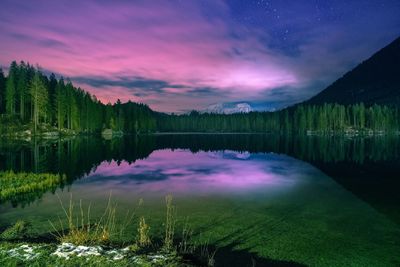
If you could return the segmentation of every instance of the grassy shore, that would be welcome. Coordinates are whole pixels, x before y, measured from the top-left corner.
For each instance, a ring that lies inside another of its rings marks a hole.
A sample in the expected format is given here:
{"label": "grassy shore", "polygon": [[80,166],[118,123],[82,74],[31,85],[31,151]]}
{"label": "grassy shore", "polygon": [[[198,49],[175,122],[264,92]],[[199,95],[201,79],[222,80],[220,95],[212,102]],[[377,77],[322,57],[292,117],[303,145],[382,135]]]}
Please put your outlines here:
{"label": "grassy shore", "polygon": [[15,173],[12,171],[6,171],[4,172],[0,172],[0,203],[8,201],[15,202],[20,202],[21,199],[29,199],[35,196],[40,195],[44,193],[49,191],[53,191],[57,188],[67,180],[65,175],[44,173],[37,174],[35,173]]}
{"label": "grassy shore", "polygon": [[[103,213],[99,218],[91,218],[91,205],[83,207],[82,201],[74,202],[71,198],[67,207],[60,200],[60,206],[66,216],[55,222],[49,221],[49,230],[45,238],[36,236],[31,230],[31,225],[23,220],[18,221],[0,233],[0,266],[78,266],[82,265],[95,266],[214,266],[214,253],[210,253],[206,244],[200,244],[192,241],[190,228],[186,222],[181,230],[176,228],[177,214],[172,196],[168,195],[165,199],[165,220],[163,224],[165,230],[162,236],[154,236],[151,231],[151,227],[143,216],[136,216],[135,210],[126,213],[125,221],[116,221],[117,204],[112,202],[110,197]],[[133,242],[126,242],[124,238],[126,228],[133,224],[137,226],[137,233]],[[144,200],[140,200],[136,207],[139,208]]]}

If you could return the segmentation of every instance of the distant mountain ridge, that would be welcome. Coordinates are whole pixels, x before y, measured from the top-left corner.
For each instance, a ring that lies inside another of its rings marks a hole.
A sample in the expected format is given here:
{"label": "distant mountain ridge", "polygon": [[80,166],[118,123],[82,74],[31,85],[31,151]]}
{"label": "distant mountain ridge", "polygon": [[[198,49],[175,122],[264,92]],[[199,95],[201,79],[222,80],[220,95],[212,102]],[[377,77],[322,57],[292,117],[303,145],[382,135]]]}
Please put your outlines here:
{"label": "distant mountain ridge", "polygon": [[363,62],[337,80],[325,89],[307,101],[302,104],[312,104],[335,103],[347,105],[363,102],[367,105],[380,104],[396,105],[400,104],[400,37],[391,43],[377,52],[368,59]]}
{"label": "distant mountain ridge", "polygon": [[244,113],[248,113],[252,111],[253,111],[253,109],[250,105],[250,104],[244,102],[242,103],[238,103],[234,104],[228,103],[219,103],[210,105],[202,112],[205,113],[223,114]]}

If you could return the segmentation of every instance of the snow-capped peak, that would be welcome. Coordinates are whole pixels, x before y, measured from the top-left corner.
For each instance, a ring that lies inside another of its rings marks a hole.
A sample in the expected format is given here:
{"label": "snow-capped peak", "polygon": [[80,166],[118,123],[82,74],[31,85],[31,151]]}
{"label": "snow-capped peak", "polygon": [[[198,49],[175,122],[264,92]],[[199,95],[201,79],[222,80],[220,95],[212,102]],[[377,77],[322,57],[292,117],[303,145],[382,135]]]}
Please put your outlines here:
{"label": "snow-capped peak", "polygon": [[218,103],[210,105],[206,108],[204,112],[207,113],[225,114],[242,113],[247,113],[252,111],[252,107],[247,103],[243,102],[244,103]]}

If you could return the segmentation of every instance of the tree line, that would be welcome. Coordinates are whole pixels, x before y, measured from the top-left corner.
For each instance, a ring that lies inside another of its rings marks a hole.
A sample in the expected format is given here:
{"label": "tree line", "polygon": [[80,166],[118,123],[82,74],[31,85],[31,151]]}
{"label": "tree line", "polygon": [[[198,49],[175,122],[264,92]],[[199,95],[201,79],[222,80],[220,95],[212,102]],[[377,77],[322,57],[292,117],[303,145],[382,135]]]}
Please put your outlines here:
{"label": "tree line", "polygon": [[53,73],[48,77],[35,67],[22,61],[18,64],[14,60],[10,65],[7,77],[0,68],[0,128],[5,131],[12,126],[30,125],[32,130],[36,131],[42,127],[52,128],[76,132],[96,132],[106,128],[131,132],[145,132],[154,131],[156,123],[153,113],[147,105],[130,102],[122,104],[119,100],[114,104],[103,104],[94,96],[78,87],[74,86],[70,80],[58,79]]}
{"label": "tree line", "polygon": [[325,134],[361,131],[370,132],[398,132],[400,128],[400,107],[378,105],[366,106],[362,103],[351,105],[325,104],[321,105],[299,105],[275,112],[258,112],[227,114],[200,113],[196,111],[181,115],[160,113],[153,112],[147,105],[130,102],[122,104],[119,100],[114,104],[103,104],[94,96],[80,88],[76,88],[70,80],[57,79],[53,73],[48,77],[37,68],[23,62],[18,64],[14,61],[10,65],[7,78],[0,68],[0,132],[12,131],[26,125],[35,131],[44,127],[56,128],[60,131],[66,131],[95,133],[107,128],[128,133],[167,132],[262,132],[303,133],[312,132]]}
{"label": "tree line", "polygon": [[400,128],[400,111],[398,107],[375,105],[367,107],[361,103],[347,106],[335,104],[313,105],[301,105],[274,112],[258,112],[227,114],[216,114],[208,113],[202,114],[194,110],[190,114],[177,115],[159,115],[157,123],[158,130],[166,132],[267,132],[294,133],[318,133],[327,134],[331,133],[372,132],[398,132]]}

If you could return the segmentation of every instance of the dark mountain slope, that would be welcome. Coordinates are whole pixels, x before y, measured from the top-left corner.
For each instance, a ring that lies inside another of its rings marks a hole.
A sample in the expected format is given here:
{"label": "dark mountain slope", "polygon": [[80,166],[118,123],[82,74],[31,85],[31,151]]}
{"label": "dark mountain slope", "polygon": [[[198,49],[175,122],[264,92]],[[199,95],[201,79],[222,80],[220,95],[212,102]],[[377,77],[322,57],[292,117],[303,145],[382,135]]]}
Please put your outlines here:
{"label": "dark mountain slope", "polygon": [[386,104],[390,105],[395,104],[400,105],[400,38],[398,38],[376,53],[367,60],[363,62],[315,96],[303,103],[306,104],[321,104],[326,103],[353,104],[363,102],[368,105],[377,104]]}

